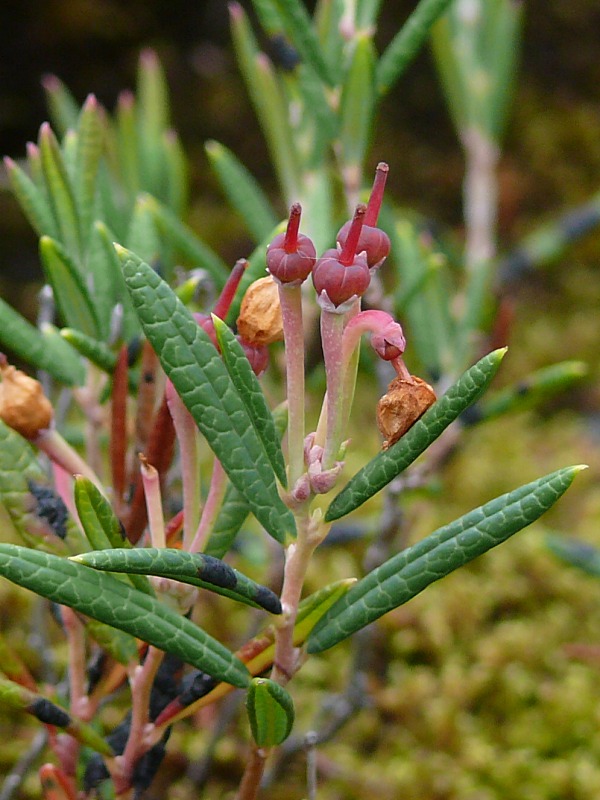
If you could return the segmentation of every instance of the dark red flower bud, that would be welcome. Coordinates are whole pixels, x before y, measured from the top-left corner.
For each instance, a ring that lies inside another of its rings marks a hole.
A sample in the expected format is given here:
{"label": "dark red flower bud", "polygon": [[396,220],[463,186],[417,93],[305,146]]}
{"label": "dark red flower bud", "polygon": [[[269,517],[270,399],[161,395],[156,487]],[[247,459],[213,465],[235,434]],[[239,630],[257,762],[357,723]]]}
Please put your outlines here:
{"label": "dark red flower bud", "polygon": [[208,334],[216,348],[219,349],[216,335],[212,318],[208,315],[196,311],[193,315],[199,326]]}
{"label": "dark red flower bud", "polygon": [[340,250],[336,249],[327,250],[318,261],[313,271],[313,282],[319,299],[325,293],[329,301],[336,307],[341,305],[355,296],[359,297],[363,295],[370,283],[370,274],[366,256],[362,253],[356,256],[356,246],[358,242],[367,206],[359,205],[356,210],[344,245]]}
{"label": "dark red flower bud", "polygon": [[[378,268],[389,254],[391,247],[389,238],[384,231],[376,227],[377,220],[381,205],[389,168],[385,162],[380,162],[377,167],[375,177],[358,243],[356,249],[356,253],[366,252],[367,261],[370,268]],[[352,223],[347,221],[337,234],[337,242],[343,248]]]}
{"label": "dark red flower bud", "polygon": [[266,261],[268,270],[273,277],[281,283],[289,284],[303,282],[311,272],[316,260],[316,251],[314,245],[309,237],[299,233],[301,207],[299,203],[294,203],[291,208],[286,232],[275,236],[267,249]]}

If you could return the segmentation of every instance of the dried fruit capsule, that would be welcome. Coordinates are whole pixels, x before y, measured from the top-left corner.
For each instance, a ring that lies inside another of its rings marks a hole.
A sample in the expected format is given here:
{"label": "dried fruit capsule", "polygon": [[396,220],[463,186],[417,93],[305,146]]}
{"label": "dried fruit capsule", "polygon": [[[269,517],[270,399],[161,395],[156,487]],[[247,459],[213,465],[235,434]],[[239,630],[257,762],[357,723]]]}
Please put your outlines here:
{"label": "dried fruit capsule", "polygon": [[356,246],[358,242],[366,211],[366,206],[360,204],[355,212],[348,235],[341,250],[335,249],[327,250],[318,261],[313,271],[313,281],[320,303],[328,302],[337,308],[353,297],[361,297],[370,284],[370,273],[365,253],[356,254]]}
{"label": "dried fruit capsule", "polygon": [[377,409],[377,421],[379,429],[386,439],[383,444],[383,450],[387,449],[401,438],[435,401],[437,397],[432,387],[419,377],[410,376],[410,378],[398,377],[390,382],[387,392],[379,401]]}
{"label": "dried fruit capsule", "polygon": [[46,429],[51,425],[53,418],[53,409],[51,404],[44,393],[40,383],[7,363],[6,359],[3,355],[0,364],[0,419],[27,439],[35,439],[40,431]]}
{"label": "dried fruit capsule", "polygon": [[251,283],[242,300],[239,316],[237,320],[237,329],[240,335],[245,341],[254,345],[267,345],[283,339],[283,323],[278,288],[272,276],[267,276]]}
{"label": "dried fruit capsule", "polygon": [[291,206],[286,232],[276,235],[268,247],[266,257],[267,269],[276,280],[284,284],[302,283],[311,272],[316,261],[316,251],[311,239],[307,236],[299,233],[301,206],[298,202]]}

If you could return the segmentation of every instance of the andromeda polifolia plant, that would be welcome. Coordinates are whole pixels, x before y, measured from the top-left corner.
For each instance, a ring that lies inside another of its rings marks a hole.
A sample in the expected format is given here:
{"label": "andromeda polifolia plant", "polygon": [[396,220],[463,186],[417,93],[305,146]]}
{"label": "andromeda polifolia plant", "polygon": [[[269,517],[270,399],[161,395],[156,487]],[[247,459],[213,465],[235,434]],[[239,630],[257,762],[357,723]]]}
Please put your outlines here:
{"label": "andromeda polifolia plant", "polygon": [[[448,301],[450,272],[411,224],[383,199],[389,164],[377,164],[371,191],[363,195],[363,172],[377,101],[390,89],[449,2],[422,0],[379,60],[372,43],[379,3],[319,4],[313,20],[296,0],[260,0],[255,8],[268,36],[284,33],[298,61],[277,71],[258,47],[241,6],[230,7],[234,44],[290,212],[283,224],[244,166],[220,144],[206,145],[211,162],[235,210],[242,216],[258,247],[231,269],[184,223],[187,196],[185,161],[170,125],[165,83],[157,58],[147,51],[141,58],[137,95],[122,93],[113,119],[91,95],[80,110],[58,78],[45,81],[55,125],[43,124],[37,144],[28,145],[26,165],[5,160],[12,189],[40,238],[40,256],[49,292],[42,309],[60,324],[31,325],[5,303],[0,304],[0,340],[5,348],[40,371],[42,384],[2,360],[0,367],[0,496],[7,516],[0,551],[0,575],[50,601],[67,643],[66,681],[50,688],[41,684],[5,641],[0,641],[0,703],[37,717],[53,759],[39,769],[45,798],[137,797],[150,785],[162,762],[172,726],[238,689],[245,693],[250,743],[237,797],[244,800],[256,797],[270,751],[286,740],[294,725],[293,678],[310,656],[327,651],[539,518],[568,488],[582,466],[564,467],[489,501],[405,548],[396,547],[374,568],[306,593],[307,577],[334,524],[388,490],[401,476],[423,482],[463,429],[517,405],[524,392],[483,399],[507,351],[502,347],[476,353],[473,342],[486,340],[482,322],[492,253],[469,256],[466,283],[451,290],[469,295],[464,317],[452,315]],[[352,441],[354,398],[367,396],[359,358],[364,335],[372,345],[362,358],[389,383],[372,415],[383,436],[382,446],[354,475],[344,466]],[[306,377],[313,359],[310,330],[317,321],[325,382],[316,419],[306,409]],[[549,388],[561,386],[577,372],[560,367]],[[107,723],[104,708],[113,702],[121,721]],[[254,547],[261,554],[257,564],[244,556]],[[307,113],[289,113],[292,101]],[[195,268],[182,274],[181,261]]]}

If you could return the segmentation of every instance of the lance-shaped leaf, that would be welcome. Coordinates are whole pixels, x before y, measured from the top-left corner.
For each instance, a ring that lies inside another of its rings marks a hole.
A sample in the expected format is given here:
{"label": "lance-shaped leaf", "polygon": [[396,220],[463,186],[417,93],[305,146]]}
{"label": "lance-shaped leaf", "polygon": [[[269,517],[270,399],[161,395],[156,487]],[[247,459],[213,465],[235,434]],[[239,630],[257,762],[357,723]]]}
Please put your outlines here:
{"label": "lance-shaped leaf", "polygon": [[150,575],[174,579],[190,585],[197,586],[250,605],[262,608],[274,614],[281,614],[281,604],[277,595],[268,588],[257,583],[219,559],[202,554],[194,554],[174,548],[137,548],[104,550],[84,553],[70,559],[94,569],[119,573],[126,573],[136,577]]}
{"label": "lance-shaped leaf", "polygon": [[14,545],[0,543],[0,574],[9,580],[57,603],[68,606],[84,614],[128,633],[174,655],[219,679],[242,688],[248,685],[249,678],[246,668],[230,651],[189,620],[173,611],[155,599],[132,588],[110,576],[64,558]]}
{"label": "lance-shaped leaf", "polygon": [[52,488],[45,473],[38,462],[35,451],[27,441],[3,422],[0,420],[0,501],[4,507],[16,531],[27,545],[33,548],[45,546],[59,552],[66,552],[68,543],[80,543],[77,533],[77,527],[69,516],[64,504]]}
{"label": "lance-shaped leaf", "polygon": [[450,4],[451,0],[421,0],[404,25],[392,40],[382,55],[377,68],[377,84],[380,94],[386,93],[393,85],[417,53],[426,40],[433,24]]}
{"label": "lance-shaped leaf", "polygon": [[331,86],[334,82],[332,66],[327,61],[311,19],[304,4],[295,0],[275,0],[275,4],[285,28],[286,33],[305,61],[309,63],[322,80]]}
{"label": "lance-shaped leaf", "polygon": [[293,518],[279,496],[274,472],[252,422],[219,354],[210,339],[168,286],[150,267],[127,250],[117,248],[123,264],[123,273],[146,335],[157,354],[165,371],[234,485],[245,497],[258,520],[273,537],[282,542],[296,531]]}
{"label": "lance-shaped leaf", "polygon": [[600,577],[600,550],[588,543],[556,535],[548,535],[546,538],[546,543],[551,552],[564,562],[573,566],[577,567],[588,574],[596,577]]}
{"label": "lance-shaped leaf", "polygon": [[519,411],[532,407],[548,397],[562,392],[584,377],[588,370],[587,365],[580,361],[565,361],[537,370],[513,386],[507,387],[481,403],[477,410],[476,421],[487,420],[508,412]]}
{"label": "lance-shaped leaf", "polygon": [[83,382],[81,363],[71,359],[66,360],[60,357],[61,350],[56,347],[56,343],[47,339],[40,331],[0,297],[0,345],[9,350],[35,368],[45,370],[55,379],[68,386],[79,385]]}
{"label": "lance-shaped leaf", "polygon": [[112,374],[116,365],[117,355],[107,345],[72,328],[63,328],[60,332],[61,336],[74,348],[82,355],[107,373]]}
{"label": "lance-shaped leaf", "polygon": [[483,393],[495,375],[507,348],[503,348],[492,352],[483,358],[463,374],[459,379],[398,441],[387,450],[381,452],[358,472],[334,499],[326,512],[325,520],[329,521],[337,519],[353,511],[389,483],[406,468],[467,408]]}
{"label": "lance-shaped leaf", "polygon": [[213,322],[222,357],[228,372],[245,405],[258,436],[261,440],[274,471],[283,486],[287,486],[287,482],[285,464],[280,444],[280,438],[277,432],[274,421],[257,378],[242,347],[228,326],[221,320],[213,315]]}
{"label": "lance-shaped leaf", "polygon": [[237,212],[239,217],[258,243],[271,231],[278,221],[267,197],[258,183],[252,175],[230,150],[216,141],[208,141],[204,147],[211,166],[229,203]]}
{"label": "lance-shaped leaf", "polygon": [[58,131],[61,136],[65,134],[68,129],[76,129],[80,112],[79,105],[66,85],[56,75],[48,75],[43,78],[42,83],[53,126]]}
{"label": "lance-shaped leaf", "polygon": [[90,747],[102,754],[110,757],[114,754],[109,744],[90,726],[71,716],[67,711],[41,695],[5,678],[0,678],[0,703],[26,712],[37,718],[42,723],[55,726],[63,729],[81,743]]}
{"label": "lance-shaped leaf", "polygon": [[[211,529],[208,540],[204,549],[204,553],[221,559],[230,549],[239,531],[250,513],[250,508],[245,498],[230,482],[226,490],[225,496],[217,517]],[[287,429],[288,417],[287,400],[273,410],[273,417],[278,436],[280,441]]]}
{"label": "lance-shaped leaf", "polygon": [[40,252],[47,278],[52,287],[55,299],[62,318],[69,327],[75,328],[92,337],[98,337],[98,323],[93,302],[78,269],[63,247],[59,243],[45,236],[40,239]]}
{"label": "lance-shaped leaf", "polygon": [[342,154],[344,179],[351,185],[360,182],[365,154],[370,143],[375,105],[375,82],[374,78],[375,56],[372,39],[368,34],[355,37],[354,48],[341,96],[339,142]]}
{"label": "lance-shaped leaf", "polygon": [[11,188],[29,222],[39,236],[48,235],[58,238],[58,228],[54,219],[52,209],[47,198],[41,188],[9,157],[5,157],[4,161]]}
{"label": "lance-shaped leaf", "polygon": [[66,251],[72,259],[79,259],[81,252],[81,241],[80,220],[77,210],[73,188],[61,150],[55,136],[47,122],[41,126],[39,137],[39,146],[43,173],[53,211],[54,218],[61,235],[61,241]]}
{"label": "lance-shaped leaf", "polygon": [[576,474],[585,467],[576,466],[561,469],[499,497],[440,528],[422,541],[394,556],[357,583],[320,621],[310,635],[307,646],[309,652],[314,653],[328,649],[389,611],[407,602],[429,585],[506,540],[511,536],[537,519],[555,503],[571,484]]}
{"label": "lance-shaped leaf", "polygon": [[82,241],[85,250],[89,237],[94,211],[94,200],[96,192],[96,178],[104,145],[104,128],[101,108],[93,94],[89,95],[84,104],[79,117],[77,132],[77,149],[75,163],[74,191],[80,223]]}
{"label": "lance-shaped leaf", "polygon": [[270,747],[280,745],[289,735],[293,726],[295,715],[292,698],[284,688],[268,678],[254,678],[249,687],[246,700],[246,707],[253,737],[258,747]]}
{"label": "lance-shaped leaf", "polygon": [[[113,511],[109,503],[92,481],[83,476],[79,475],[75,477],[74,496],[80,522],[93,550],[132,547],[127,538],[124,529]],[[154,592],[146,576],[133,574],[129,576],[132,585],[139,590],[154,597]]]}

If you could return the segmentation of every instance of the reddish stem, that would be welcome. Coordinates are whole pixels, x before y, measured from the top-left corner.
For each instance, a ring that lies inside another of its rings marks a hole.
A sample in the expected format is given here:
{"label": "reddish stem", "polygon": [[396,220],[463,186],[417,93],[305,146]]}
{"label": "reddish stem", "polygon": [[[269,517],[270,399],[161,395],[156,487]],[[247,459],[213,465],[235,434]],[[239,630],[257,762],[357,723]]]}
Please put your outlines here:
{"label": "reddish stem", "polygon": [[388,164],[384,162],[380,162],[377,166],[374,180],[368,203],[364,224],[372,227],[376,225],[383,198],[386,183],[389,170]]}
{"label": "reddish stem", "polygon": [[284,243],[284,249],[286,253],[293,253],[297,251],[298,245],[298,236],[302,209],[300,203],[295,202],[291,207]]}
{"label": "reddish stem", "polygon": [[[154,465],[162,479],[166,473],[173,456],[175,437],[174,427],[165,397],[157,412],[146,451],[147,460]],[[141,536],[147,521],[146,507],[143,487],[141,476],[138,475],[128,516],[125,526],[129,540],[135,544]]]}
{"label": "reddish stem", "polygon": [[214,307],[213,313],[220,319],[224,319],[228,312],[244,272],[248,265],[247,259],[239,259],[235,264],[217,301]]}
{"label": "reddish stem", "polygon": [[124,344],[120,349],[113,377],[113,382],[111,412],[111,431],[110,450],[111,470],[115,504],[117,514],[120,514],[126,482],[125,470],[127,435],[126,431],[127,427],[126,411],[128,388],[128,357],[127,348]]}
{"label": "reddish stem", "polygon": [[365,218],[367,207],[363,204],[359,204],[357,207],[345,241],[338,259],[340,263],[346,266],[350,266],[354,260],[358,243]]}

